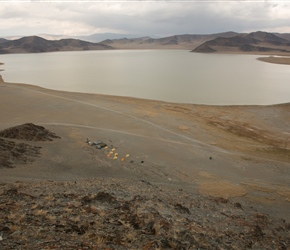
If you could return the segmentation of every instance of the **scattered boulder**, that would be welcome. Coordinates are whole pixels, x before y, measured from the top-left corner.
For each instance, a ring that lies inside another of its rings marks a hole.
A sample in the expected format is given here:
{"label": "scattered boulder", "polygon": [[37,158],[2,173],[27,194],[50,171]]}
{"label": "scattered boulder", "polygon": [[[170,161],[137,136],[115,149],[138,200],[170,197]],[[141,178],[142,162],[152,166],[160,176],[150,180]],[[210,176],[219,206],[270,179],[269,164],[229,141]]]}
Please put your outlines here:
{"label": "scattered boulder", "polygon": [[98,201],[102,202],[113,203],[115,200],[115,198],[111,195],[109,193],[103,192],[99,192],[95,198]]}
{"label": "scattered boulder", "polygon": [[174,206],[176,210],[180,212],[181,213],[185,213],[190,214],[190,210],[186,207],[178,203],[176,204],[174,205],[176,206]]}

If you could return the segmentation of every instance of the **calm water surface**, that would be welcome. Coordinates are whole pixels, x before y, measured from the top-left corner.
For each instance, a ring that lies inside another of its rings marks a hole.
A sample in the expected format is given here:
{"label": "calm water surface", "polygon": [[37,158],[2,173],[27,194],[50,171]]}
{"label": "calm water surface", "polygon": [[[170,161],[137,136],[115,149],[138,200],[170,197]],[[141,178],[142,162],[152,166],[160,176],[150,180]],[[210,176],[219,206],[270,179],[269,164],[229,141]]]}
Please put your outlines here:
{"label": "calm water surface", "polygon": [[233,104],[270,104],[290,102],[290,66],[265,63],[255,59],[259,56],[251,55],[230,55],[190,53],[183,50],[115,50],[110,51],[62,52],[34,54],[23,54],[1,55],[0,61],[6,63],[0,67],[6,71],[1,72],[5,81],[27,83],[47,88],[59,90],[127,96],[183,103],[210,104],[220,105]]}

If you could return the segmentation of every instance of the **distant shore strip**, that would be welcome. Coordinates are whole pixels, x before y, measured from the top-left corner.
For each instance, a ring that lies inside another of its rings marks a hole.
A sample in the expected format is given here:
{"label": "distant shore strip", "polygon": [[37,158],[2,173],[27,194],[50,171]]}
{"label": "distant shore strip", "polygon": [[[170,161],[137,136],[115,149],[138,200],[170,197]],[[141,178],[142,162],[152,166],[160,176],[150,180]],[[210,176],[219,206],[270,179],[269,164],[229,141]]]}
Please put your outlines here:
{"label": "distant shore strip", "polygon": [[279,57],[275,56],[271,56],[267,57],[263,57],[257,58],[259,60],[265,62],[279,64],[290,65],[290,57],[286,57],[280,56]]}

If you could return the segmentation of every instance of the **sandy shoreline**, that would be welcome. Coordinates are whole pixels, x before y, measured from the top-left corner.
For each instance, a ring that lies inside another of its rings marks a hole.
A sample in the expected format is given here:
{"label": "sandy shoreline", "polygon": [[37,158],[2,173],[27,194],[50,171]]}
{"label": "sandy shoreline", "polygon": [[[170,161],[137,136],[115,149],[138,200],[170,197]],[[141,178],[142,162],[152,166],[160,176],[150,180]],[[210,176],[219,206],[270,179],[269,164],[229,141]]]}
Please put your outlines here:
{"label": "sandy shoreline", "polygon": [[290,65],[290,57],[284,56],[277,57],[275,56],[271,56],[267,57],[262,57],[256,58],[259,60],[265,62],[277,64],[281,64]]}
{"label": "sandy shoreline", "polygon": [[[36,157],[32,162],[25,164],[14,162],[15,168],[0,168],[0,183],[5,191],[9,185],[16,185],[21,192],[28,192],[27,182],[30,186],[29,193],[33,191],[34,186],[42,192],[51,192],[44,187],[50,183],[58,183],[54,188],[63,188],[68,183],[86,182],[87,179],[91,183],[103,182],[110,186],[110,180],[114,180],[122,190],[130,190],[136,194],[142,189],[140,185],[153,185],[156,189],[174,193],[184,190],[187,194],[196,197],[224,199],[240,204],[244,209],[253,208],[260,213],[265,213],[276,218],[283,218],[289,222],[290,196],[290,116],[290,103],[266,106],[213,106],[169,103],[165,102],[123,97],[55,91],[31,85],[11,83],[0,83],[0,103],[1,107],[0,114],[1,119],[0,131],[20,124],[31,123],[43,126],[62,138],[46,142],[30,142],[12,139],[16,143],[27,143],[41,148],[40,157]],[[87,137],[92,141],[100,140],[109,145],[108,149],[97,149],[86,144]],[[110,152],[114,148],[118,158],[114,160]],[[187,200],[177,196],[173,199]],[[38,183],[48,183],[43,186]],[[83,187],[76,185],[79,190]]]}

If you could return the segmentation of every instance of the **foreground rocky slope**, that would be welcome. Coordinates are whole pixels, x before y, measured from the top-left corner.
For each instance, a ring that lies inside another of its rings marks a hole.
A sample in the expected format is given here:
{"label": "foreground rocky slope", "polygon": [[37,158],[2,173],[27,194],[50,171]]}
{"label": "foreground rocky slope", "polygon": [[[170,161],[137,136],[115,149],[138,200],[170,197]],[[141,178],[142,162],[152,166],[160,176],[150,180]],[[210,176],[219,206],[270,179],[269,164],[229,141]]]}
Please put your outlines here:
{"label": "foreground rocky slope", "polygon": [[250,208],[245,208],[239,203],[220,198],[207,198],[191,194],[181,189],[176,190],[161,186],[157,186],[148,182],[140,180],[131,181],[118,179],[105,179],[96,178],[80,180],[73,182],[59,182],[25,183],[19,182],[13,185],[0,185],[0,217],[1,249],[287,249],[290,243],[290,224],[282,220],[276,220],[267,215],[256,211]]}

